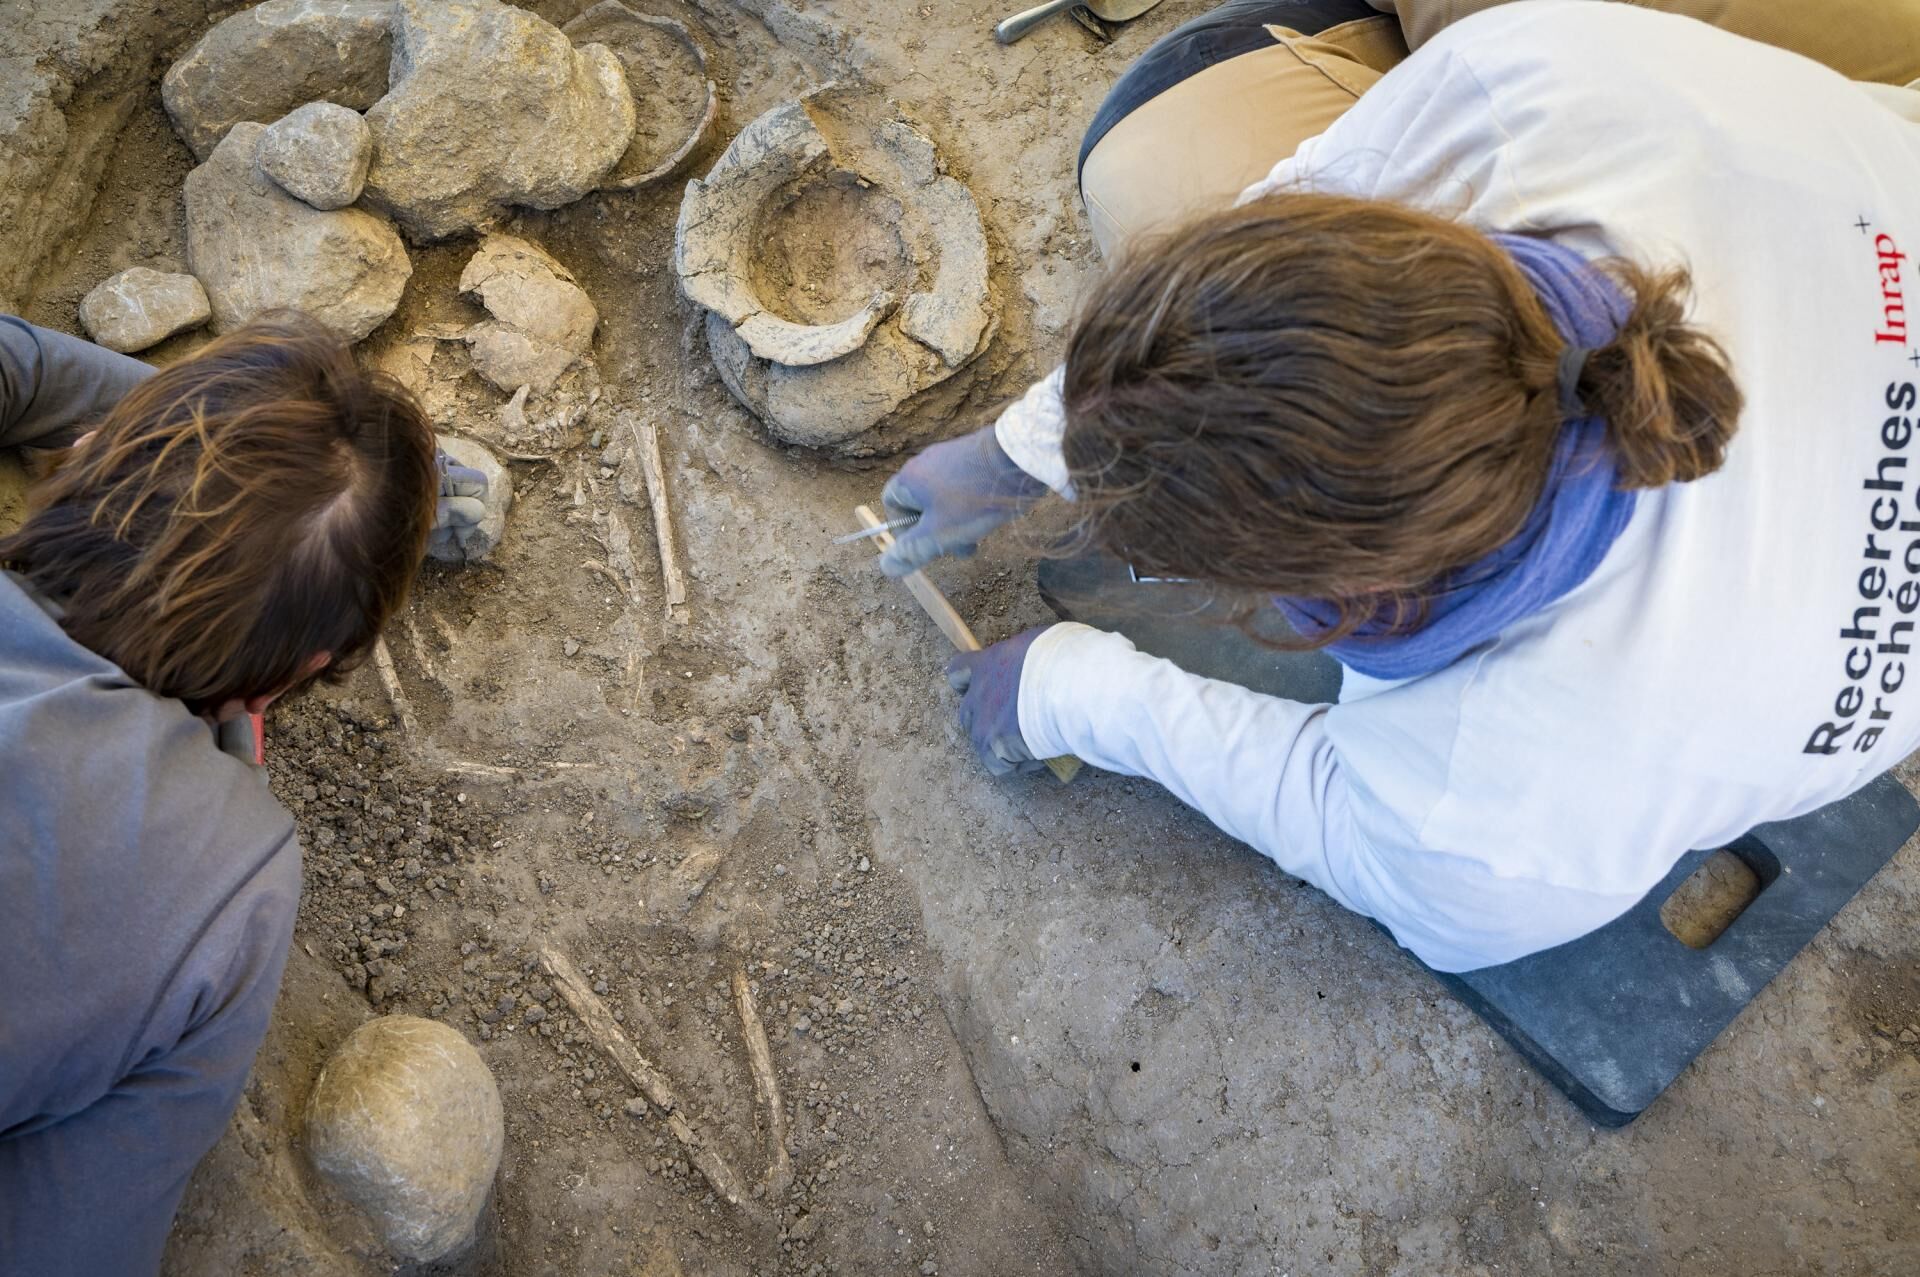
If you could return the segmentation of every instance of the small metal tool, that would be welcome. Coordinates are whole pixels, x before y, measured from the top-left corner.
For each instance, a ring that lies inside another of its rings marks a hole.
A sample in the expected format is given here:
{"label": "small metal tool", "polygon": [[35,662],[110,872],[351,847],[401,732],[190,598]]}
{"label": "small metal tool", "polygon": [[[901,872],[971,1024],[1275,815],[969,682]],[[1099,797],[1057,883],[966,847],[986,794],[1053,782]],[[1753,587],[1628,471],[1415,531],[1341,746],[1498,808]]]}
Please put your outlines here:
{"label": "small metal tool", "polygon": [[1129,579],[1135,584],[1182,584],[1195,583],[1195,578],[1168,576],[1153,576],[1141,575],[1133,563],[1129,560],[1127,567]]}
{"label": "small metal tool", "polygon": [[837,545],[846,544],[878,536],[911,526],[919,521],[920,516],[916,514],[893,519],[834,538],[832,544]]}
{"label": "small metal tool", "polygon": [[1156,6],[1161,0],[1044,0],[1039,5],[1004,20],[994,28],[995,37],[1001,44],[1010,44],[1021,38],[1036,25],[1048,17],[1083,4],[1093,16],[1108,23],[1124,22],[1137,17]]}

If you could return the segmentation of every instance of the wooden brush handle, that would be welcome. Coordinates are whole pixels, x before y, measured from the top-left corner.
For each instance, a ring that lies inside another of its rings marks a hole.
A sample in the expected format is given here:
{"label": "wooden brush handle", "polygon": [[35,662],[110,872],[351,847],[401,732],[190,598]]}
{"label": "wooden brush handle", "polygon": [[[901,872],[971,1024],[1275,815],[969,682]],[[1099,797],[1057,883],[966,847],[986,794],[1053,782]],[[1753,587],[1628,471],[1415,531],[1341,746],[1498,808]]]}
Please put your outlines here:
{"label": "wooden brush handle", "polygon": [[[902,577],[902,582],[953,645],[962,651],[980,651],[983,647],[964,620],[945,597],[919,569]],[[1084,764],[1077,758],[1069,755],[1042,760],[1061,783],[1069,783],[1076,777]],[[855,513],[865,528],[881,528],[883,523],[868,506],[855,506]],[[872,538],[881,552],[891,547],[894,539],[890,531],[882,530]]]}

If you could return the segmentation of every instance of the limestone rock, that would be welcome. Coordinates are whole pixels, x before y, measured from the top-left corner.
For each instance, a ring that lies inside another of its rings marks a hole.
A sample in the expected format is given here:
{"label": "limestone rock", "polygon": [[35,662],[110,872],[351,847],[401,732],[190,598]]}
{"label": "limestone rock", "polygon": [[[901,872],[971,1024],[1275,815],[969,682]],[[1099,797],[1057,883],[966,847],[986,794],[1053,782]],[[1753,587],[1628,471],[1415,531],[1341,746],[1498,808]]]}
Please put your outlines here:
{"label": "limestone rock", "polygon": [[261,168],[290,194],[317,209],[332,210],[351,206],[361,195],[371,157],[373,139],[360,113],[329,102],[313,102],[298,108],[267,127],[255,157]]}
{"label": "limestone rock", "polygon": [[242,120],[268,124],[305,103],[324,100],[359,110],[371,106],[387,91],[393,0],[269,0],[222,20],[167,72],[162,84],[163,102],[178,132],[199,159],[204,160],[231,127]]}
{"label": "limestone rock", "polygon": [[635,133],[636,110],[617,57],[599,44],[576,49],[558,29],[532,14],[491,0],[397,0],[391,91],[366,113],[376,148],[365,191],[370,201],[390,212],[415,239],[436,239],[495,223],[511,205],[555,209],[593,191],[626,151]]}
{"label": "limestone rock", "polygon": [[438,437],[439,446],[453,464],[477,470],[486,476],[487,492],[483,502],[487,511],[478,524],[463,531],[456,542],[436,536],[429,544],[429,555],[439,561],[458,563],[475,562],[486,558],[501,540],[513,497],[512,478],[490,450],[478,442],[458,436],[442,435]]}
{"label": "limestone rock", "polygon": [[570,366],[590,350],[597,319],[597,309],[566,268],[535,245],[507,234],[488,235],[462,272],[458,288],[480,300],[492,317],[462,334],[470,347],[476,372],[508,393],[525,384],[534,395],[545,393]]}
{"label": "limestone rock", "polygon": [[634,138],[613,170],[601,182],[602,189],[635,189],[677,173],[706,140],[717,113],[718,92],[708,75],[706,52],[688,27],[672,18],[636,13],[618,0],[602,0],[564,25],[562,31],[578,46],[601,43],[620,59],[637,112]]}
{"label": "limestone rock", "polygon": [[476,1050],[459,1032],[436,1022],[411,1016],[385,1016],[370,1021],[354,1031],[331,1057],[317,1079],[306,1109],[306,1148],[314,1167],[326,1181],[371,1218],[390,1250],[404,1259],[429,1262],[450,1256],[469,1242],[504,1150],[503,1108],[494,1079]]}
{"label": "limestone rock", "polygon": [[207,161],[188,174],[184,188],[189,266],[207,290],[216,331],[226,332],[265,310],[285,307],[303,310],[352,340],[364,338],[395,310],[412,270],[403,242],[386,219],[358,208],[320,211],[286,193],[255,164],[253,156],[266,127],[255,123],[235,124]]}
{"label": "limestone rock", "polygon": [[145,267],[135,267],[119,272],[92,289],[80,303],[79,320],[93,341],[117,352],[130,353],[146,349],[174,334],[204,324],[211,314],[208,298],[200,282],[191,275],[159,272]]}

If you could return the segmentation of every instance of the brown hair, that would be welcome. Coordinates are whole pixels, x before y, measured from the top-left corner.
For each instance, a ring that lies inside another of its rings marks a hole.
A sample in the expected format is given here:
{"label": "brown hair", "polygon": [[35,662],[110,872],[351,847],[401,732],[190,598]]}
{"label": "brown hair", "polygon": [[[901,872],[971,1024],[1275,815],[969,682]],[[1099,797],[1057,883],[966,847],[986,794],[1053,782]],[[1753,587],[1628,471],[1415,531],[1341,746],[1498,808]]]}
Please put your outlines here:
{"label": "brown hair", "polygon": [[[1401,630],[1418,627],[1424,591],[1513,538],[1541,497],[1563,420],[1556,374],[1565,342],[1510,256],[1482,232],[1394,204],[1315,194],[1280,194],[1194,221],[1131,254],[1095,286],[1070,337],[1064,383],[1064,455],[1078,498],[1083,536],[1152,575],[1199,578],[1231,593],[1309,597],[1337,604],[1341,621],[1317,643],[1332,642],[1373,618]],[[1634,302],[1616,339],[1589,356],[1577,387],[1584,404],[1605,420],[1623,488],[1648,488],[1700,478],[1721,466],[1743,402],[1720,346],[1684,320],[1690,280],[1682,269],[1656,274],[1616,259],[1602,265]]]}
{"label": "brown hair", "polygon": [[349,668],[370,650],[387,618],[403,602],[432,525],[437,479],[432,427],[408,393],[389,378],[363,374],[340,339],[305,316],[282,312],[228,335],[140,384],[111,411],[93,437],[33,492],[25,525],[0,543],[0,559],[62,608],[66,632],[156,694],[181,698],[197,711],[304,683],[309,657],[328,651],[335,670]]}

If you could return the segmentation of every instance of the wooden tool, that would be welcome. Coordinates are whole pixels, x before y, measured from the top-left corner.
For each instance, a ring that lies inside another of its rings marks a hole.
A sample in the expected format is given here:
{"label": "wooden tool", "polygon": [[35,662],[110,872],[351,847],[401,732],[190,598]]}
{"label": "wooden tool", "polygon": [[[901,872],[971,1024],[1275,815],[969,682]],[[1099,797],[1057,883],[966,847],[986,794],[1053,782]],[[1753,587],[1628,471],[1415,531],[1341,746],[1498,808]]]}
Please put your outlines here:
{"label": "wooden tool", "polygon": [[[980,651],[983,647],[970,628],[944,596],[921,571],[915,570],[902,578],[902,582],[953,645],[963,651]],[[866,529],[879,529],[873,538],[882,552],[893,544],[893,538],[882,522],[868,506],[860,505],[855,507],[855,514]],[[1071,782],[1084,764],[1072,755],[1043,760],[1046,767],[1063,783]]]}

